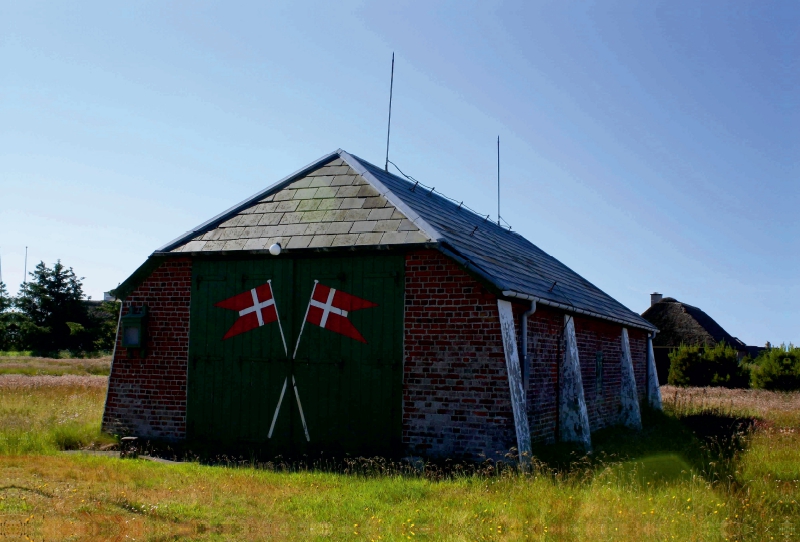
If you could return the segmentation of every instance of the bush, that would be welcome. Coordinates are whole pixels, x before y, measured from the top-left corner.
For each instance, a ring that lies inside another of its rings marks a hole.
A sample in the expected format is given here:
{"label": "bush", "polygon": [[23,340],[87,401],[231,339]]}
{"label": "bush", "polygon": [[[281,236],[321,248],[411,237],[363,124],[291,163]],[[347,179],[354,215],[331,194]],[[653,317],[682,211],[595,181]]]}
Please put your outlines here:
{"label": "bush", "polygon": [[740,364],[738,358],[738,352],[732,347],[722,342],[713,347],[693,346],[683,345],[669,354],[670,365],[668,384],[678,386],[721,386],[730,388],[741,387],[748,387],[749,379],[748,368],[747,364]]}
{"label": "bush", "polygon": [[752,366],[751,379],[751,384],[753,388],[781,391],[791,391],[800,389],[800,347],[796,347],[790,343],[787,347],[784,343],[780,347],[770,348],[762,352],[754,362]]}

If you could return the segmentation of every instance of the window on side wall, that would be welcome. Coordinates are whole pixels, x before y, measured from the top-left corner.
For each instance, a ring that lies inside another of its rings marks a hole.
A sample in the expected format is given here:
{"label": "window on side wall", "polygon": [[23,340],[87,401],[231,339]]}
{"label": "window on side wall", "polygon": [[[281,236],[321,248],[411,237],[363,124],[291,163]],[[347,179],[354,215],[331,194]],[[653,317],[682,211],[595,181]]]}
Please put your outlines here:
{"label": "window on side wall", "polygon": [[596,364],[595,368],[596,376],[596,392],[598,396],[602,394],[603,388],[603,352],[599,350],[596,354]]}

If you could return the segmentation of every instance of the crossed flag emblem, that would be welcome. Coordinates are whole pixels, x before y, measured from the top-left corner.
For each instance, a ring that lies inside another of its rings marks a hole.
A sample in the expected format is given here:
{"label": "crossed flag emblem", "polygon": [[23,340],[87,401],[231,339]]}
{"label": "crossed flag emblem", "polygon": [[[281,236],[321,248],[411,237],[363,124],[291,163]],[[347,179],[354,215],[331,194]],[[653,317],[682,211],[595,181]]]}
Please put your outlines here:
{"label": "crossed flag emblem", "polygon": [[[348,318],[350,312],[378,306],[377,304],[322,284],[315,280],[305,315],[293,354],[292,361],[296,355],[306,322],[348,337],[363,343],[367,342]],[[271,281],[219,302],[213,306],[239,312],[239,317],[222,338],[225,340],[273,322],[278,322],[284,349],[288,357],[287,346],[274,297]],[[288,375],[284,382],[268,435],[271,439],[288,383]],[[310,439],[295,378],[291,374],[293,387],[307,441]]]}

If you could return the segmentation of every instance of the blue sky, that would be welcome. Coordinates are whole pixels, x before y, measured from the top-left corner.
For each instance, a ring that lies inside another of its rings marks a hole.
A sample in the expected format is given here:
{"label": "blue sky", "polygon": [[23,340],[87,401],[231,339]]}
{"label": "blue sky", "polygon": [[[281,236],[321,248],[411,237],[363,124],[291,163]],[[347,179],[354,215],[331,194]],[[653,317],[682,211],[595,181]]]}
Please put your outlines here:
{"label": "blue sky", "polygon": [[795,2],[379,2],[268,2],[3,3],[0,8],[0,248],[3,279],[14,293],[22,280],[25,245],[29,246],[29,266],[60,259],[85,277],[85,291],[96,298],[126,278],[157,247],[316,158],[340,147],[380,165],[384,158],[390,58],[396,52],[391,158],[407,173],[478,210],[496,213],[495,138],[502,141],[502,214],[516,230],[635,311],[644,311],[654,290],[702,308],[730,332],[750,344],[800,340],[800,140],[798,96],[800,6]]}

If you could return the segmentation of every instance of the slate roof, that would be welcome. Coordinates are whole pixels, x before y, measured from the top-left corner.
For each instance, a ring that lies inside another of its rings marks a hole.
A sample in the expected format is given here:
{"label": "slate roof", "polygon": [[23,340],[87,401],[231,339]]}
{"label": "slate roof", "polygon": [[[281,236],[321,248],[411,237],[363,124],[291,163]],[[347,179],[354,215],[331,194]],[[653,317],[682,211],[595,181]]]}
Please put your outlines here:
{"label": "slate roof", "polygon": [[255,251],[268,249],[274,242],[289,250],[301,249],[427,243],[432,241],[412,222],[341,158],[336,157],[323,165],[283,184],[249,205],[239,209],[209,230],[192,236],[190,240],[169,250],[175,252]]}
{"label": "slate roof", "polygon": [[[155,254],[225,251],[264,251],[274,242],[281,242],[283,248],[305,250],[355,246],[379,246],[393,244],[434,246],[495,286],[507,296],[535,300],[540,303],[648,330],[656,330],[655,326],[611,297],[520,235],[498,225],[431,190],[390,173],[341,149],[323,157],[185,234],[157,250]],[[325,209],[313,208],[315,200],[326,200]]]}
{"label": "slate roof", "polygon": [[641,316],[661,330],[654,340],[654,346],[678,347],[682,344],[693,345],[713,346],[720,342],[724,342],[738,350],[745,351],[747,347],[741,340],[731,335],[724,329],[711,317],[700,308],[680,302],[673,298],[667,297],[649,307]]}

